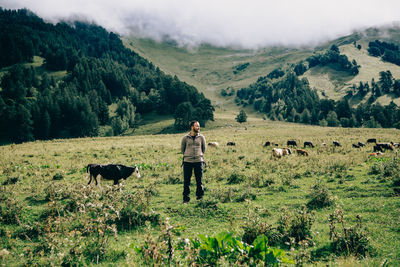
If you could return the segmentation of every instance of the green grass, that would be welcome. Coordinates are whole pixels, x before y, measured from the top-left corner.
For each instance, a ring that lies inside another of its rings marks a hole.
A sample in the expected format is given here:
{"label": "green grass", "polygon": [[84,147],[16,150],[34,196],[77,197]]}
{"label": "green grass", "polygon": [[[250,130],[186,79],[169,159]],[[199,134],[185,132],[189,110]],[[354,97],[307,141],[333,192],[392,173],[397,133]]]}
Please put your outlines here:
{"label": "green grass", "polygon": [[[115,198],[122,194],[142,194],[152,192],[148,208],[161,216],[161,221],[168,217],[170,224],[175,227],[174,238],[192,238],[200,234],[213,236],[223,231],[233,232],[234,236],[242,237],[244,223],[257,217],[263,222],[274,225],[282,215],[284,206],[290,213],[308,202],[311,188],[318,179],[325,184],[335,200],[335,205],[315,210],[315,222],[311,228],[315,245],[306,249],[305,253],[313,253],[330,245],[328,216],[338,207],[344,210],[347,227],[354,225],[357,214],[361,215],[363,224],[367,229],[371,244],[377,251],[376,256],[364,258],[336,256],[328,251],[326,257],[313,259],[317,265],[360,265],[377,266],[386,259],[393,267],[400,264],[399,198],[394,193],[390,177],[370,173],[373,165],[391,161],[397,152],[386,152],[382,162],[368,157],[372,147],[352,149],[351,144],[374,136],[380,141],[398,141],[399,131],[391,129],[362,129],[326,128],[266,121],[254,118],[243,125],[234,122],[233,117],[224,119],[218,119],[202,130],[208,142],[215,141],[221,143],[219,148],[208,148],[205,155],[208,165],[204,172],[205,196],[203,202],[196,201],[194,195],[195,185],[192,186],[191,201],[188,205],[182,205],[182,174],[179,147],[182,134],[140,135],[123,137],[91,138],[45,141],[40,141],[0,147],[0,185],[14,177],[18,177],[17,183],[1,186],[0,198],[9,195],[21,211],[21,225],[0,223],[0,241],[9,254],[0,256],[0,261],[7,266],[31,263],[58,262],[63,255],[69,255],[69,239],[86,245],[92,237],[71,231],[67,222],[71,218],[91,225],[95,222],[87,221],[84,213],[69,213],[55,217],[55,222],[39,219],[39,215],[53,205],[45,196],[50,185],[60,194],[64,192],[64,198],[54,203],[62,207],[76,194],[82,194],[88,190],[94,194],[103,194],[113,182],[103,180],[100,187],[86,186],[85,167],[88,163],[117,163],[141,166],[142,179],[131,177],[125,181],[121,192],[116,191]],[[156,238],[161,234],[161,228],[154,225],[147,228],[143,226],[109,235],[106,244],[107,251],[116,255],[116,262],[111,262],[110,255],[100,265],[142,265],[142,259],[132,247],[141,246],[149,233]],[[304,141],[312,141],[316,146],[307,157],[292,155],[279,159],[271,159],[271,148],[263,148],[263,143],[268,140],[284,147],[288,139],[294,139],[300,144]],[[40,249],[41,240],[23,238],[15,233],[27,231],[22,225],[32,225],[37,221],[43,228],[43,236],[53,236],[53,243],[61,254]],[[245,176],[245,180],[238,183],[228,183],[228,179],[236,174]],[[335,149],[331,146],[332,140],[339,140],[343,146]],[[154,128],[159,121],[144,117]],[[226,147],[227,141],[236,141],[236,147]],[[98,214],[109,213],[108,207],[103,207]],[[298,253],[298,249],[288,253],[293,259]],[[327,142],[327,148],[320,147],[321,142]],[[118,251],[123,251],[126,256],[119,256]],[[106,202],[100,199],[92,204]],[[263,183],[267,180],[273,182],[269,185]],[[62,180],[53,180],[55,175]],[[51,222],[54,228],[47,228]]]}

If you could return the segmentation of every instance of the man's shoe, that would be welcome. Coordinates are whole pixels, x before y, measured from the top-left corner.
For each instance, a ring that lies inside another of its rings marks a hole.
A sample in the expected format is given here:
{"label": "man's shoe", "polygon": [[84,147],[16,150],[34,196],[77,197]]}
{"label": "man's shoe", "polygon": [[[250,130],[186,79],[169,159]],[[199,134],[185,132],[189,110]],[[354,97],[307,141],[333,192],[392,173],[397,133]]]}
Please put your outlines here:
{"label": "man's shoe", "polygon": [[204,197],[198,197],[195,199],[200,200]]}
{"label": "man's shoe", "polygon": [[183,201],[184,206],[185,205],[189,203],[189,201]]}

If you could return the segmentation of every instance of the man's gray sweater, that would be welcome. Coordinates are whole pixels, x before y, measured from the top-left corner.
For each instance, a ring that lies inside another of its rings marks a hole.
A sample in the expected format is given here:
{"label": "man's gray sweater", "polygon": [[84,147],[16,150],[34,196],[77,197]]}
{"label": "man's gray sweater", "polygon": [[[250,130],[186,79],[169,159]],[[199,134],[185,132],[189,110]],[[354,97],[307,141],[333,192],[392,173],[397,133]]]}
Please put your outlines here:
{"label": "man's gray sweater", "polygon": [[204,160],[203,156],[205,152],[206,148],[206,141],[204,136],[198,133],[196,136],[192,137],[189,132],[189,134],[188,134],[182,138],[181,145],[181,151],[183,155],[183,161],[186,162],[204,162]]}

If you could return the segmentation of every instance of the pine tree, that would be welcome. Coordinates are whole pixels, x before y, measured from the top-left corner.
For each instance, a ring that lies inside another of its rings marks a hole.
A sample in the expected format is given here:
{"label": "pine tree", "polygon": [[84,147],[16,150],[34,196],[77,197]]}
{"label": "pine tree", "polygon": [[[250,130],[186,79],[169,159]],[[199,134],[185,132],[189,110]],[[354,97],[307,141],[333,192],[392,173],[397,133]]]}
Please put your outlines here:
{"label": "pine tree", "polygon": [[330,111],[327,116],[326,119],[328,126],[335,127],[339,126],[339,123],[336,112],[334,111]]}
{"label": "pine tree", "polygon": [[247,120],[247,115],[246,113],[242,108],[239,113],[236,117],[236,121],[240,123],[246,122]]}
{"label": "pine tree", "polygon": [[309,124],[311,121],[311,115],[308,109],[304,109],[301,116],[301,122],[307,124]]}
{"label": "pine tree", "polygon": [[191,103],[189,102],[185,102],[180,104],[179,104],[175,111],[174,118],[175,118],[174,127],[179,130],[184,130],[188,129],[189,122],[194,119],[193,114],[195,111]]}

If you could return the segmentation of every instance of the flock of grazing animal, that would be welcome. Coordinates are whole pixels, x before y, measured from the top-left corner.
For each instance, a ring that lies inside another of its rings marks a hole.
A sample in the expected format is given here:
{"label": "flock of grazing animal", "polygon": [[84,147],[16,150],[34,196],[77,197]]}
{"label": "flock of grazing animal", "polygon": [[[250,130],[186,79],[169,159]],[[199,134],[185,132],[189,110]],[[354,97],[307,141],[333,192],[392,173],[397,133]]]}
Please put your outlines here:
{"label": "flock of grazing animal", "polygon": [[[137,166],[131,167],[118,164],[88,164],[85,171],[90,175],[89,184],[90,184],[93,178],[97,186],[97,178],[99,175],[104,179],[114,181],[114,185],[117,185],[120,179],[126,179],[134,173],[139,178],[141,177]],[[297,142],[294,140],[288,140],[286,144],[287,148],[277,148],[278,144],[275,144],[269,141],[265,141],[264,147],[275,146],[272,150],[272,158],[280,158],[286,155],[292,154],[292,151],[289,147],[295,148],[297,155],[304,156],[309,156],[309,152],[304,148],[313,148],[315,147],[313,143],[309,141],[305,141],[303,145],[303,149],[297,148]],[[392,142],[387,143],[378,143],[375,138],[367,139],[367,143],[373,143],[373,153],[368,154],[371,156],[379,156],[384,154],[382,153],[388,150],[393,150],[400,147],[400,144]],[[364,142],[359,142],[356,144],[352,144],[352,148],[360,148],[366,146]],[[209,142],[207,146],[218,148],[219,146],[219,142]],[[335,147],[341,147],[341,143],[335,140],[331,143]],[[236,142],[229,141],[226,146],[235,146]],[[326,147],[327,143],[322,143],[320,147]]]}
{"label": "flock of grazing animal", "polygon": [[[288,146],[284,148],[276,148],[280,145],[269,141],[264,142],[264,147],[275,146],[272,150],[272,158],[280,158],[286,155],[292,154],[292,149],[296,147],[295,151],[296,151],[297,155],[304,156],[309,156],[309,152],[304,148],[313,148],[316,146],[311,142],[306,140],[303,144],[303,149],[297,148],[297,142],[294,140],[288,140],[286,144]],[[378,156],[382,155],[385,151],[389,150],[393,151],[396,148],[400,147],[400,143],[388,142],[382,142],[378,143],[376,138],[369,138],[366,143],[369,144],[369,143],[374,144],[373,148],[373,152],[368,155],[373,156]],[[354,148],[359,148],[367,146],[363,142],[359,142],[351,145]],[[208,146],[217,148],[220,144],[217,142],[209,142]],[[335,140],[331,143],[335,147],[342,147],[341,143]],[[226,146],[235,146],[235,142],[229,141]],[[327,143],[322,143],[321,146],[323,148],[327,146]]]}

